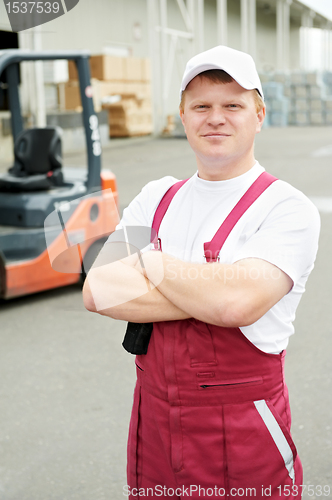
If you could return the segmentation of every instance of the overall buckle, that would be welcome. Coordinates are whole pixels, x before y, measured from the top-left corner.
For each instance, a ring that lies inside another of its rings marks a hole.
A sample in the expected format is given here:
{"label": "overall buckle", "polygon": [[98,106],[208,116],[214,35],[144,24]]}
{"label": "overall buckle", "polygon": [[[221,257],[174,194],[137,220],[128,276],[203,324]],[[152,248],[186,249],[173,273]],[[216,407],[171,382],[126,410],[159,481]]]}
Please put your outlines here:
{"label": "overall buckle", "polygon": [[157,241],[155,241],[153,242],[154,246],[154,250],[159,251],[161,250],[161,240],[158,236]]}
{"label": "overall buckle", "polygon": [[220,262],[220,255],[219,252],[216,258],[213,258],[208,261],[207,258],[206,254],[203,255],[203,257],[206,263],[215,262]]}

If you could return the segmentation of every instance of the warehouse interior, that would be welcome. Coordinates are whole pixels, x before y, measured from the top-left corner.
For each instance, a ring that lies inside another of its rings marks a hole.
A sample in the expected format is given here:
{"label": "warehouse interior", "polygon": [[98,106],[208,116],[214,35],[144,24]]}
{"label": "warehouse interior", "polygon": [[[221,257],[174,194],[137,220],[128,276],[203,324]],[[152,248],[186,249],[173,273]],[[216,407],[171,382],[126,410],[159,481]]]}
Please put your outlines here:
{"label": "warehouse interior", "polygon": [[[91,54],[90,64],[92,93],[95,110],[98,114],[103,145],[115,137],[129,137],[153,134],[183,135],[182,125],[178,117],[178,93],[182,74],[187,60],[194,54],[220,44],[250,53],[254,58],[263,83],[267,107],[267,118],[264,126],[332,125],[332,21],[299,0],[121,0],[96,0],[92,3],[82,0],[74,9],[46,24],[16,33],[12,32],[4,5],[0,3],[0,49],[18,48],[30,50],[58,50],[87,49]],[[58,60],[22,64],[20,78],[20,97],[26,126],[60,125],[63,129],[63,151],[74,151],[84,148],[84,136],[81,124],[81,106],[77,76],[73,61]],[[11,159],[13,149],[8,109],[6,81],[1,81],[0,113],[1,159]],[[314,70],[310,67],[310,53],[313,30],[320,31],[323,42],[320,52],[318,69]]]}

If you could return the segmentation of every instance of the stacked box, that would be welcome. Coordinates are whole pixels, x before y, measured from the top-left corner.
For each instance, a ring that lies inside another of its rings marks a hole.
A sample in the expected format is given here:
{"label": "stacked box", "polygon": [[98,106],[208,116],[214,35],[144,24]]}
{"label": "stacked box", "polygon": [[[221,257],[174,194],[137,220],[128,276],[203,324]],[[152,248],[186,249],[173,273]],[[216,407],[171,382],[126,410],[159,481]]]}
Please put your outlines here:
{"label": "stacked box", "polygon": [[268,122],[270,126],[283,127],[287,126],[288,124],[288,115],[287,113],[277,112],[273,112],[268,114]]}
{"label": "stacked box", "polygon": [[291,84],[291,95],[294,99],[301,98],[305,98],[308,96],[309,92],[308,86],[306,85],[298,84],[300,85]]}
{"label": "stacked box", "polygon": [[320,72],[312,72],[310,73],[306,73],[306,83],[309,85],[317,86],[321,86],[323,84],[322,75]]}
{"label": "stacked box", "polygon": [[326,98],[323,102],[323,109],[325,120],[325,124],[330,126],[331,124],[332,126],[332,98]]}
{"label": "stacked box", "polygon": [[288,98],[289,99],[290,99],[292,95],[291,86],[290,84],[286,84],[284,87],[284,96]]}
{"label": "stacked box", "polygon": [[324,125],[325,123],[325,116],[323,112],[321,111],[315,111],[309,113],[310,120],[310,124],[315,125]]}
{"label": "stacked box", "polygon": [[319,111],[320,112],[324,111],[324,101],[321,99],[311,99],[309,102],[311,112],[315,112]]}
{"label": "stacked box", "polygon": [[332,125],[332,111],[327,111],[325,114],[325,124],[328,125]]}
{"label": "stacked box", "polygon": [[319,74],[313,73],[306,74],[307,84],[291,84],[291,103],[290,107],[292,114],[290,118],[290,122],[295,125],[323,125],[325,122],[325,118],[323,106],[323,101],[322,97],[324,89],[323,85],[317,85],[320,80]]}
{"label": "stacked box", "polygon": [[320,98],[322,94],[322,90],[323,90],[321,86],[315,85],[310,85],[309,88],[309,94],[310,98]]}
{"label": "stacked box", "polygon": [[279,82],[269,82],[262,85],[265,98],[267,114],[265,126],[287,126],[288,122],[288,99],[283,95],[284,85]]}
{"label": "stacked box", "polygon": [[[120,82],[102,81],[94,79],[91,79],[92,94],[95,111],[99,112],[102,108],[103,101],[109,96],[116,95],[135,95],[139,98],[150,98],[151,94],[151,87],[150,83],[142,82],[135,83],[125,82]],[[75,80],[72,80],[64,83],[58,84],[58,102],[61,110],[74,110],[81,109],[81,100],[80,95],[79,82]]]}
{"label": "stacked box", "polygon": [[135,94],[139,99],[143,99],[151,98],[151,84],[148,82],[123,82],[123,89],[121,93],[123,95],[130,95]]}
{"label": "stacked box", "polygon": [[59,107],[61,111],[70,110],[76,110],[81,107],[80,91],[78,81],[74,80],[70,80],[69,82],[61,83],[58,84],[58,99]]}
{"label": "stacked box", "polygon": [[308,112],[304,111],[301,112],[291,111],[289,115],[289,124],[293,125],[304,126],[309,125],[310,121]]}
{"label": "stacked box", "polygon": [[[95,55],[90,57],[90,77],[99,80],[107,81],[130,82],[151,82],[151,68],[149,58],[120,57],[108,55]],[[69,80],[78,80],[78,76],[75,62],[71,60],[68,63],[68,72]]]}
{"label": "stacked box", "polygon": [[292,109],[295,111],[304,111],[302,112],[308,111],[308,110],[309,101],[306,99],[297,98],[299,99],[293,99],[292,102]]}
{"label": "stacked box", "polygon": [[325,71],[322,75],[322,80],[325,86],[325,90],[326,96],[332,96],[332,72]]}
{"label": "stacked box", "polygon": [[267,109],[267,114],[265,126],[283,126],[288,124],[301,126],[310,125],[332,125],[332,72],[313,72],[307,73],[298,71],[289,74],[285,73],[264,74],[262,82]]}
{"label": "stacked box", "polygon": [[288,113],[288,99],[284,98],[280,98],[282,99],[270,99],[266,101],[267,111]]}
{"label": "stacked box", "polygon": [[300,85],[305,85],[306,83],[306,74],[307,73],[295,71],[297,72],[292,72],[290,75],[290,80],[291,84]]}
{"label": "stacked box", "polygon": [[332,112],[332,98],[328,98],[323,101],[323,105],[326,112]]}
{"label": "stacked box", "polygon": [[[95,78],[99,80],[124,81],[124,65],[123,58],[107,55],[97,55],[95,56],[91,56],[89,60],[90,68],[90,74],[91,78]],[[69,80],[78,80],[78,75],[77,71],[76,64],[73,60],[68,60],[68,70]]]}
{"label": "stacked box", "polygon": [[273,77],[273,81],[280,83],[281,83],[284,85],[289,85],[290,83],[290,78],[288,74],[284,73],[280,73],[276,72],[278,73],[274,73]]}
{"label": "stacked box", "polygon": [[[90,66],[94,107],[98,112],[105,103],[110,115],[110,129],[111,135],[121,137],[128,135],[137,135],[148,134],[152,132],[151,78],[150,60],[148,58],[120,57],[108,55],[95,55],[90,58]],[[69,61],[68,68],[70,80],[62,91],[64,101],[63,108],[68,109],[75,109],[80,105],[80,101],[76,67],[74,61]],[[108,104],[111,96],[118,95],[121,100],[121,104]]]}
{"label": "stacked box", "polygon": [[104,104],[102,108],[108,110],[110,133],[110,137],[123,137],[145,135],[152,133],[152,109],[150,99],[139,99],[133,95],[131,96],[123,96],[120,101],[112,104]]}
{"label": "stacked box", "polygon": [[125,80],[125,66],[123,58],[118,57],[109,55],[96,55],[90,57],[90,64],[91,78],[94,78],[98,80],[113,81],[121,81]]}
{"label": "stacked box", "polygon": [[266,100],[273,99],[282,99],[283,97],[283,85],[282,83],[274,82],[268,82],[264,84],[262,84],[262,86],[264,95]]}

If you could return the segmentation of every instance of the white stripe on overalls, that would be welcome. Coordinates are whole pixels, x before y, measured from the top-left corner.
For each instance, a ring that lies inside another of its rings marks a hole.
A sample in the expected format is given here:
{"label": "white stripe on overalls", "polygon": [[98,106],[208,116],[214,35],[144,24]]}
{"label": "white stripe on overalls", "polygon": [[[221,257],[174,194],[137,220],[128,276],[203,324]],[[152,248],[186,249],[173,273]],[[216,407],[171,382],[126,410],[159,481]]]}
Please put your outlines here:
{"label": "white stripe on overalls", "polygon": [[293,454],[291,449],[277,421],[271,411],[267,405],[265,400],[254,401],[255,406],[267,428],[277,447],[284,461],[286,468],[294,485],[295,480],[294,465]]}

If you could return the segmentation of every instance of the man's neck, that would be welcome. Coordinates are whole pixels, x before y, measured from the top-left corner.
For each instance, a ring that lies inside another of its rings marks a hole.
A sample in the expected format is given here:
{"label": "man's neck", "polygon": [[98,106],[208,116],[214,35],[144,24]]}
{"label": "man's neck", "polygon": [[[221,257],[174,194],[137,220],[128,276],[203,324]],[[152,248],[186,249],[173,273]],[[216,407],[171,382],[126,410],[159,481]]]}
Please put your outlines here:
{"label": "man's neck", "polygon": [[242,175],[247,172],[255,165],[256,161],[253,155],[250,158],[242,159],[238,161],[233,161],[228,163],[223,161],[215,162],[204,162],[196,156],[198,171],[198,176],[205,180],[213,181],[217,181],[228,180]]}

